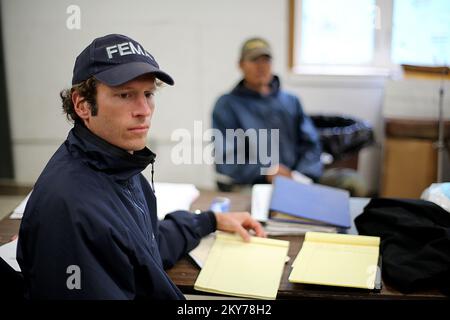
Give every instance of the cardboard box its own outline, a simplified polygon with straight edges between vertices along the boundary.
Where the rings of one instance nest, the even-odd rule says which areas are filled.
[[[432,183],[436,182],[437,168],[437,151],[434,146],[434,142],[430,140],[407,138],[388,138],[385,141],[383,165],[382,183],[380,196],[385,197],[419,198],[423,191]]]

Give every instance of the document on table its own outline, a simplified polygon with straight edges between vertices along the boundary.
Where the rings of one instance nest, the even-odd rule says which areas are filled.
[[[210,251],[214,243],[216,237],[215,233],[212,233],[202,238],[200,242],[197,246],[197,247],[190,251],[189,255],[197,265],[198,267],[203,268],[203,266],[206,261]]]
[[[21,202],[13,211],[11,215],[10,214],[10,219],[22,219],[25,208],[32,191],[21,201]]]
[[[256,184],[252,186],[251,209],[251,214],[253,218],[261,222],[264,222],[268,220],[269,212],[270,201],[273,188],[271,184]]]
[[[293,269],[289,277],[289,281],[298,283],[371,289],[378,287],[377,279],[379,255],[380,237],[352,235],[307,232],[302,247],[292,265]]]
[[[288,252],[289,245],[288,241],[264,238],[252,237],[250,242],[244,242],[240,236],[235,234],[228,234],[217,232],[216,239],[210,251],[207,259],[195,283],[194,287],[196,290],[242,297],[262,299],[275,299],[277,294]]]
[[[6,262],[15,270],[19,272],[21,271],[20,267],[16,259],[16,255],[17,245],[18,239],[15,239],[15,240],[0,246],[0,257]]]

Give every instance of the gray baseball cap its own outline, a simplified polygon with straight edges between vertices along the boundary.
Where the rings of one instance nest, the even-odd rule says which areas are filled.
[[[271,48],[269,44],[266,40],[259,38],[251,38],[244,42],[241,49],[241,53],[240,60],[253,60],[258,58],[261,56],[265,56],[272,57],[272,52]]]

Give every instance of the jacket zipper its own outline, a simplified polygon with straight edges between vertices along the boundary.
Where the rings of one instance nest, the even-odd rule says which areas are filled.
[[[143,216],[144,220],[146,224],[145,231],[149,239],[151,239],[151,237],[148,228],[147,229],[148,223],[147,216],[145,212],[141,206],[139,206],[138,202],[135,197],[134,194],[131,189],[131,185],[128,181],[127,183],[127,187],[126,189],[130,196],[130,199],[133,205],[140,211]]]

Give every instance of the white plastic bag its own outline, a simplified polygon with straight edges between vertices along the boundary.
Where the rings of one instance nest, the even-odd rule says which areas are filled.
[[[445,209],[446,211],[450,212],[450,182],[445,183],[438,183],[432,184],[421,194],[421,199],[433,202]]]

